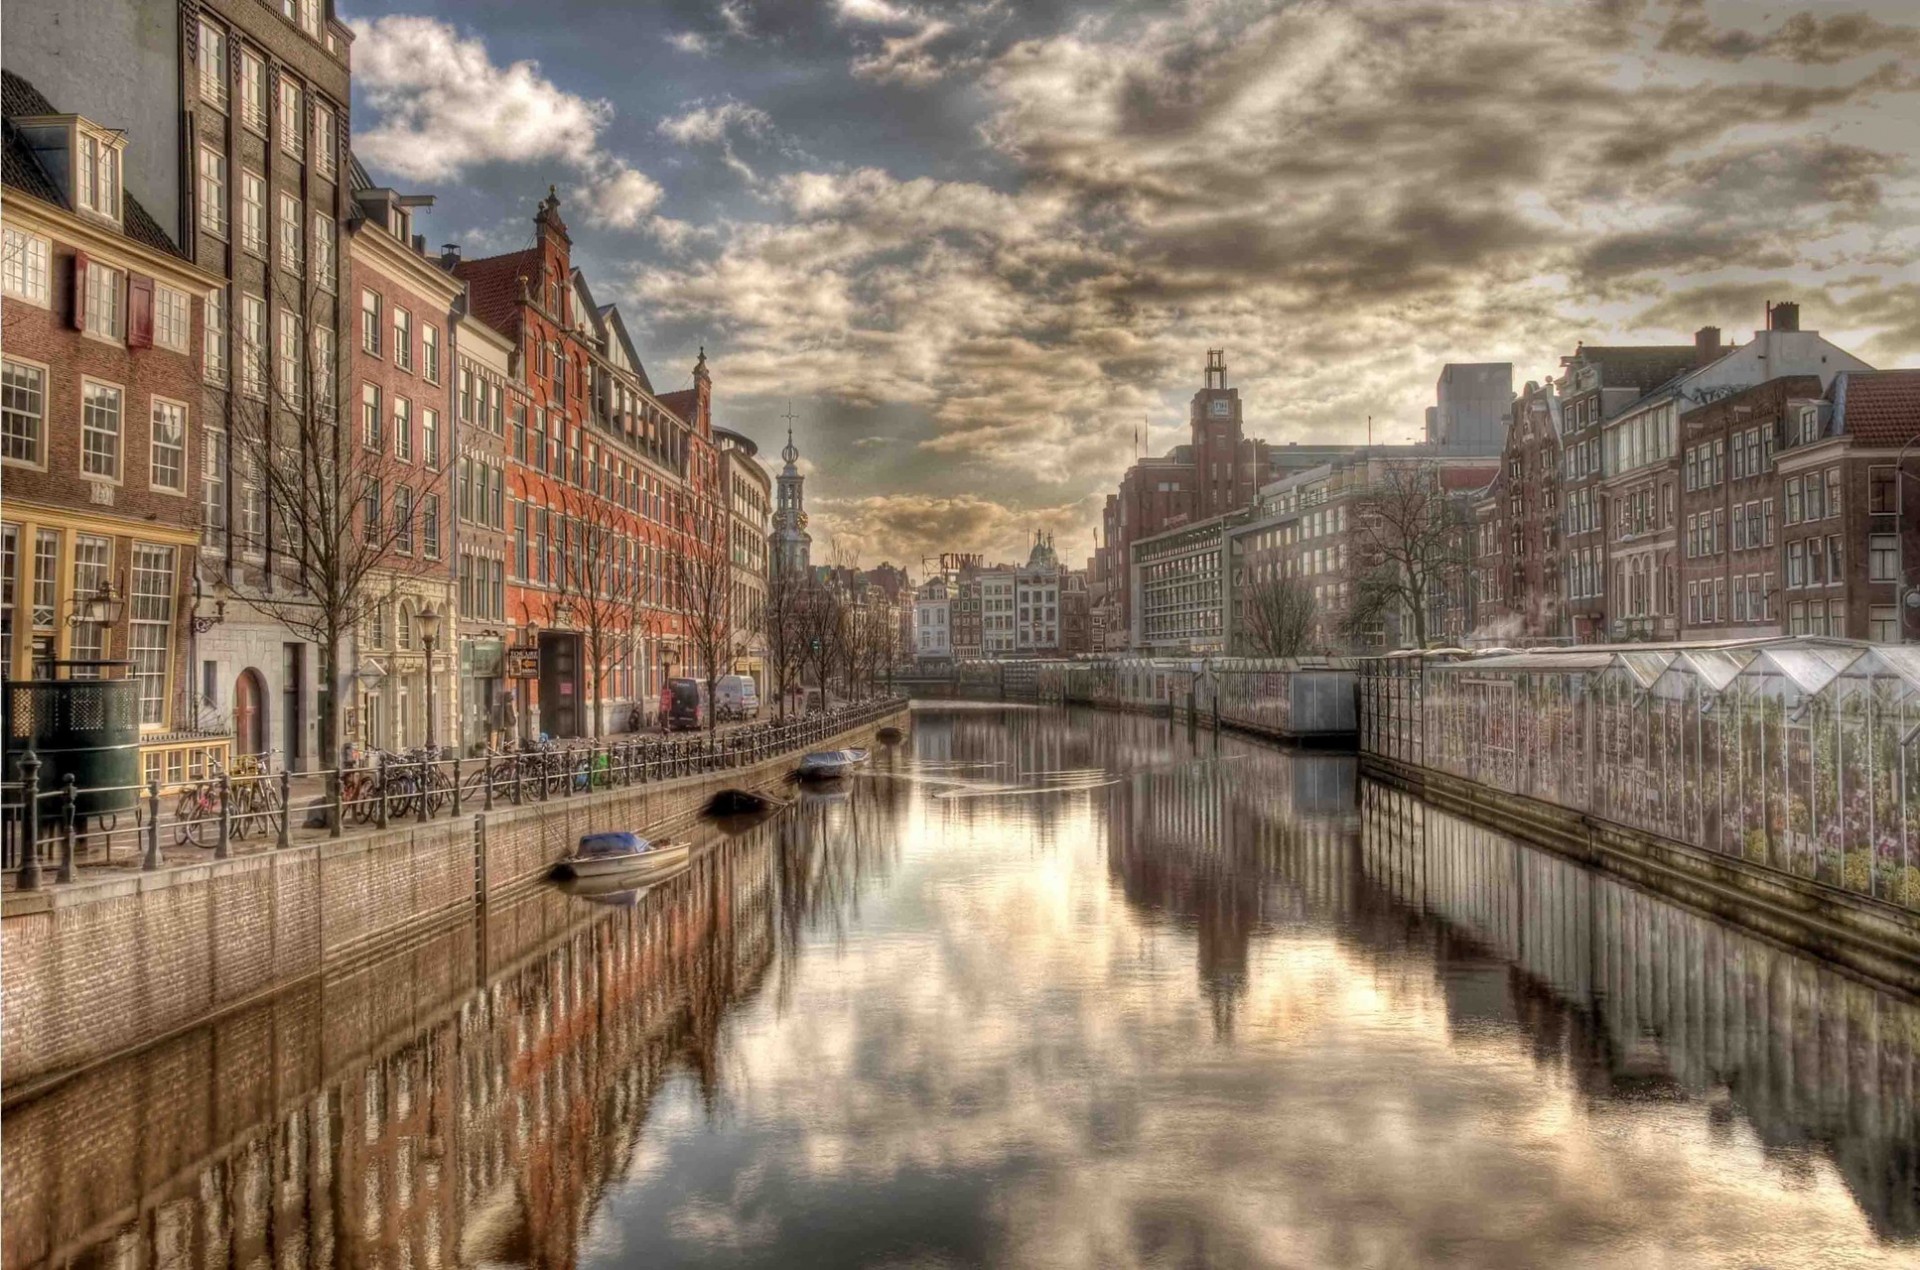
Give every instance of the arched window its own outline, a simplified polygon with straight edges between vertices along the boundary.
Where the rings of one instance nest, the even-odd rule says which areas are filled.
[[[413,651],[415,644],[414,632],[415,626],[414,604],[410,601],[401,601],[396,628],[396,637],[397,647],[403,651]]]

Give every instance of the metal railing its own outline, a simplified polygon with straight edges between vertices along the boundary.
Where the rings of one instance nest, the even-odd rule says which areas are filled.
[[[47,879],[70,883],[80,867],[159,869],[167,846],[202,848],[221,860],[250,843],[285,849],[297,830],[314,829],[337,839],[351,825],[373,828],[591,795],[598,792],[749,767],[786,755],[796,755],[828,738],[898,711],[906,699],[887,696],[781,722],[771,721],[686,737],[627,737],[606,741],[540,744],[466,759],[449,752],[374,753],[366,764],[294,775],[286,771],[227,771],[215,763],[209,777],[163,794],[157,779],[130,786],[77,788],[70,777],[56,789],[41,786],[39,757],[30,750],[9,765],[19,777],[0,785],[0,872],[21,890],[37,889]],[[81,810],[105,802],[125,802],[125,810],[91,813]]]

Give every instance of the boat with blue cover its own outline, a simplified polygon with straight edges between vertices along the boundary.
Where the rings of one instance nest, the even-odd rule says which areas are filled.
[[[823,780],[841,777],[867,762],[870,757],[870,751],[856,748],[805,754],[801,760],[795,774],[800,780]]]
[[[581,838],[575,854],[552,867],[551,876],[558,879],[602,877],[619,874],[655,874],[665,872],[685,863],[691,853],[691,844],[686,842],[654,842],[636,833],[625,831],[589,833]]]

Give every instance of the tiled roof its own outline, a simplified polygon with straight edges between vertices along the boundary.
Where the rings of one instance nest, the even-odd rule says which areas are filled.
[[[14,128],[13,120],[62,113],[24,78],[10,71],[0,72],[0,109],[4,114],[4,162],[0,164],[0,183],[64,210],[72,211],[65,194]],[[122,190],[123,234],[129,239],[160,252],[185,259],[185,254],[130,192]]]
[[[1846,372],[1837,376],[1829,390],[1841,431],[1855,438],[1859,445],[1879,447],[1900,447],[1920,434],[1920,369],[1867,372]]]
[[[462,260],[454,269],[454,275],[469,284],[470,310],[478,319],[511,338],[518,338],[520,322],[520,302],[523,290],[522,279],[537,278],[541,269],[541,253],[537,247],[518,252],[474,260]]]
[[[1693,369],[1698,363],[1699,351],[1693,344],[1672,346],[1581,346],[1574,357],[1599,365],[1601,384],[1606,387],[1637,387],[1645,391],[1664,383],[1684,371]]]
[[[696,388],[656,395],[660,404],[690,425],[697,423],[698,399]]]

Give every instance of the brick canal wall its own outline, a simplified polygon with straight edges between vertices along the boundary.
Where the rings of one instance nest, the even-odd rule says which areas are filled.
[[[70,885],[8,896],[1,928],[6,986],[0,997],[0,1049],[8,1091],[163,1037],[327,969],[371,956],[465,916],[492,898],[533,884],[588,831],[626,828],[661,834],[688,823],[719,789],[773,787],[793,769],[795,754],[745,767],[527,806],[503,808],[234,859],[139,873],[89,877]],[[879,728],[903,721],[905,707],[814,744],[817,750],[867,743]]]

